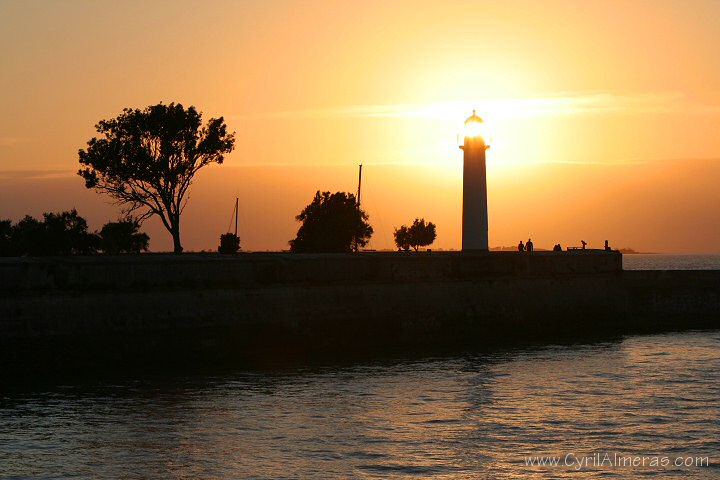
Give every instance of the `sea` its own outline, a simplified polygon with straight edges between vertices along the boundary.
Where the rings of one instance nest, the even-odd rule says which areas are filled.
[[[143,479],[154,478],[261,479],[370,478],[411,479],[677,478],[720,479],[720,330],[636,335],[577,342],[540,343],[475,351],[387,356],[382,358],[271,366],[225,366],[217,371],[154,373],[132,377],[48,381],[0,386],[0,478],[74,478]],[[720,269],[720,256],[664,255],[625,255],[625,269]]]
[[[623,257],[623,269],[628,270],[720,270],[720,254],[625,254]]]

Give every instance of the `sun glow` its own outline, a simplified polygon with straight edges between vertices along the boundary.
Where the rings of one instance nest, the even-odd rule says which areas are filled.
[[[483,123],[475,121],[471,121],[466,124],[465,129],[465,137],[483,137]]]
[[[489,144],[490,140],[490,136],[488,131],[486,122],[476,114],[476,110],[473,110],[473,114],[465,121],[464,128],[464,135],[463,135],[465,142],[469,138],[482,140],[484,144]]]

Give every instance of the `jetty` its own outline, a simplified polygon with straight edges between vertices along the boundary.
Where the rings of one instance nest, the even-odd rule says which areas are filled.
[[[505,342],[548,340],[569,337],[720,327],[720,271],[623,271],[621,253],[601,251],[564,252],[448,252],[327,254],[250,253],[234,255],[203,254],[19,258],[0,259],[0,357],[4,370],[18,365],[84,362],[124,362],[136,359],[174,359],[232,357],[270,357],[302,352],[329,354],[353,350],[380,351],[443,345],[467,347]]]

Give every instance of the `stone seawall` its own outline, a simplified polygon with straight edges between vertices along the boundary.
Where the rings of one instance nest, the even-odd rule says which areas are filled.
[[[0,258],[0,294],[11,292],[70,291],[162,290],[171,288],[250,287],[261,285],[350,283],[367,282],[412,282],[471,279],[493,276],[528,276],[619,272],[622,267],[622,256],[616,252],[586,251],[586,253],[560,252],[536,252],[532,254],[505,252],[466,254],[448,252],[332,254],[322,255],[274,253],[256,253],[225,256],[214,254],[157,255],[24,258]]]
[[[234,256],[206,255],[0,259],[0,358],[5,366],[30,361],[93,359],[123,362],[129,358],[256,355],[277,356],[290,352],[360,349],[393,349],[401,347],[446,344],[474,345],[497,342],[566,336],[692,328],[720,327],[720,271],[664,272],[623,272],[621,255],[614,252],[538,252],[530,255],[510,252],[468,254],[438,252],[430,253],[366,253],[354,255],[243,254]]]

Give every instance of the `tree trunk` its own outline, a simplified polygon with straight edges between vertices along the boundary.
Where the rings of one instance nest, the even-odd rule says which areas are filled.
[[[173,238],[174,250],[174,254],[179,254],[183,252],[183,248],[181,245],[180,236],[179,217],[172,222],[171,229],[171,233]]]

